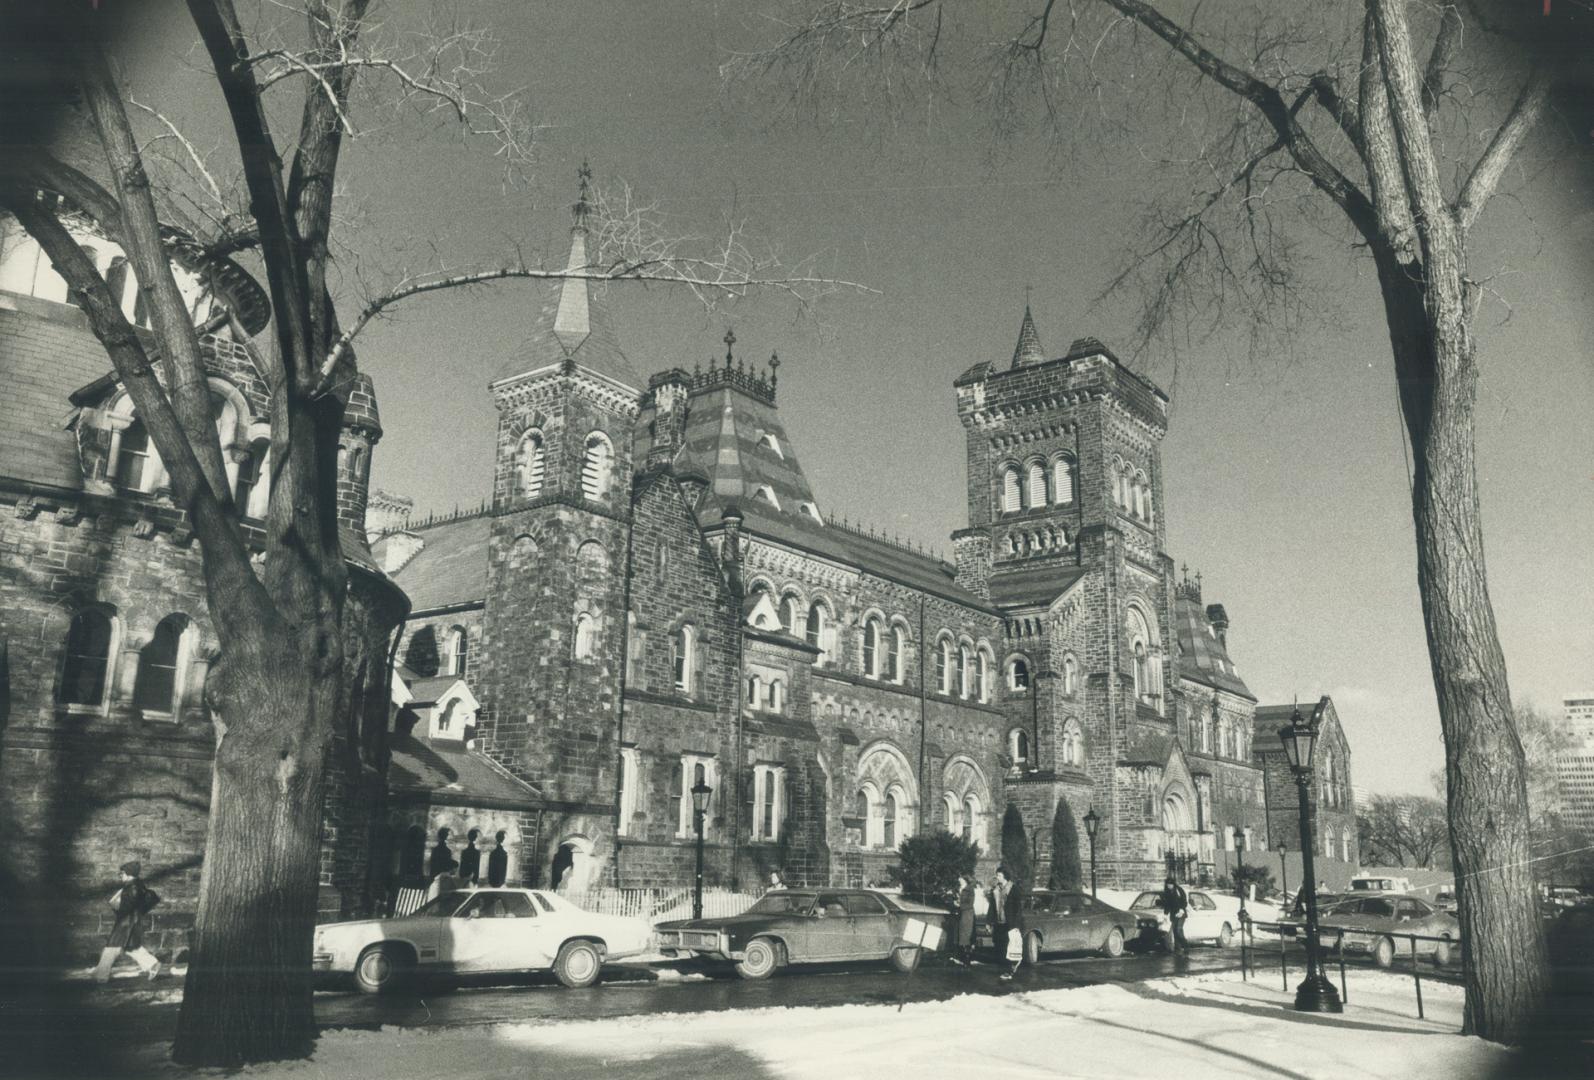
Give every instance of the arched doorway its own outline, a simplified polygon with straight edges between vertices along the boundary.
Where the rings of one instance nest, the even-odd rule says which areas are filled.
[[[584,894],[590,885],[592,845],[590,840],[582,836],[571,836],[561,841],[555,849],[550,866],[549,883],[552,890],[565,894]]]
[[[1165,790],[1161,811],[1161,825],[1163,833],[1163,846],[1167,875],[1186,882],[1194,877],[1199,862],[1198,838],[1194,812],[1194,801],[1182,787],[1176,786]]]

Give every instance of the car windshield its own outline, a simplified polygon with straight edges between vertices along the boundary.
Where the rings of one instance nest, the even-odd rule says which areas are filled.
[[[813,894],[780,891],[768,893],[747,910],[749,914],[759,914],[776,915],[805,913],[813,903]]]
[[[1142,892],[1131,905],[1131,910],[1145,910],[1158,909],[1160,905],[1160,894],[1155,892]]]
[[[411,917],[426,917],[443,918],[451,916],[460,906],[466,897],[471,894],[461,892],[449,892],[439,896],[412,913]]]

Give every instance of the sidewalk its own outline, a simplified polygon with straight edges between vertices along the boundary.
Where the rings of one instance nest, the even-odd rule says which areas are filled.
[[[609,1020],[437,1030],[341,1031],[323,1036],[313,1061],[244,1069],[243,1077],[327,1080],[379,1076],[392,1080],[476,1080],[555,1074],[564,1080],[628,1077],[781,1077],[843,1080],[853,1077],[1143,1077],[1153,1080],[1242,1077],[1400,1078],[1437,1077],[1452,1080],[1486,1077],[1507,1062],[1506,1050],[1459,1034],[1462,993],[1455,987],[1424,988],[1428,1019],[1417,1020],[1408,979],[1359,971],[1350,980],[1351,1003],[1342,1016],[1299,1015],[1276,984],[1244,983],[1230,973],[987,997],[974,995],[898,1008],[890,1004],[660,1015]],[[140,1063],[157,1076],[187,1075],[151,1057]]]

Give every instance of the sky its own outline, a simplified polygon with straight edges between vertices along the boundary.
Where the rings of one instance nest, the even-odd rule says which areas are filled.
[[[708,312],[680,290],[615,286],[609,298],[628,357],[644,373],[722,355],[728,327],[749,361],[780,351],[780,408],[793,447],[827,516],[863,521],[949,554],[949,534],[965,523],[964,435],[955,415],[951,380],[975,361],[1010,361],[1028,293],[1045,350],[1060,356],[1074,338],[1095,335],[1127,359],[1136,315],[1131,296],[1093,302],[1121,263],[1145,200],[1161,180],[1139,146],[1102,138],[1060,160],[1041,144],[994,142],[980,105],[953,100],[886,131],[857,106],[820,125],[780,122],[774,107],[788,88],[772,84],[766,96],[723,93],[718,65],[768,32],[754,5],[718,0],[499,0],[460,5],[501,36],[500,84],[522,88],[539,125],[538,163],[527,185],[506,188],[490,156],[411,123],[366,126],[344,155],[351,244],[482,266],[514,248],[562,261],[578,165],[589,160],[600,187],[629,183],[688,232],[709,231],[732,210],[786,255],[876,291],[838,291],[805,313],[775,295]],[[1173,396],[1162,456],[1168,549],[1230,613],[1229,652],[1262,704],[1332,695],[1351,742],[1355,782],[1375,792],[1429,794],[1444,757],[1418,599],[1406,456],[1376,281],[1339,239],[1306,233],[1302,241],[1330,315],[1300,335],[1287,355],[1249,357],[1243,322],[1202,343],[1140,356],[1133,364]],[[1515,698],[1558,709],[1560,696],[1594,684],[1594,438],[1590,422],[1594,218],[1584,173],[1535,153],[1506,180],[1513,196],[1492,208],[1472,240],[1497,275],[1475,325],[1483,371],[1477,411],[1478,463],[1490,586]],[[418,513],[473,506],[490,493],[496,418],[485,383],[528,334],[542,286],[524,282],[418,300],[370,328],[358,343],[361,367],[375,379],[386,434],[373,457],[373,486],[415,498]],[[424,4],[395,0],[386,17],[395,30]]]

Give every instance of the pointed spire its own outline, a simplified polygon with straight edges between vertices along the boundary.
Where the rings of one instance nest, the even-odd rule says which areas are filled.
[[[1011,367],[1015,368],[1043,362],[1045,358],[1031,312],[1030,306],[1027,302],[1021,328]]]
[[[567,355],[575,352],[591,331],[588,281],[575,278],[567,278],[562,281],[559,301],[553,327],[554,333]],[[574,224],[571,231],[571,246],[566,268],[567,272],[588,269],[588,260],[586,251],[587,219],[590,208],[589,200],[591,171],[585,161],[578,173],[579,185],[579,197],[573,208]]]

